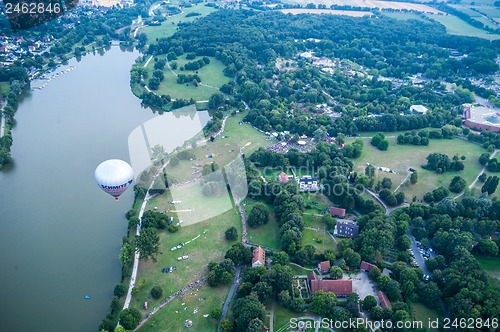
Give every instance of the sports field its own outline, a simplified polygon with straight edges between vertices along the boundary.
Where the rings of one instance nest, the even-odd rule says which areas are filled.
[[[416,185],[402,186],[399,190],[406,194],[406,201],[411,200],[413,196],[417,196],[417,199],[421,199],[425,193],[431,191],[440,186],[448,187],[451,180],[454,176],[458,175],[465,179],[468,185],[472,182],[482,169],[482,167],[478,162],[478,157],[486,151],[480,146],[464,140],[456,138],[451,140],[435,140],[431,139],[429,146],[398,145],[395,138],[392,133],[387,133],[386,136],[390,143],[388,151],[381,151],[374,147],[369,143],[369,139],[364,139],[365,144],[361,156],[355,160],[355,169],[358,173],[363,174],[367,163],[376,166],[392,168],[397,174],[386,173],[378,170],[376,174],[377,180],[387,177],[391,179],[393,184],[391,189],[394,190],[408,175],[408,169],[411,167],[417,170],[418,174],[418,181]],[[451,158],[455,155],[467,157],[464,162],[465,170],[458,172],[449,172],[441,174],[426,170],[420,166],[427,163],[426,157],[430,154],[436,152],[447,154]],[[354,140],[351,137],[348,141]]]
[[[390,9],[400,10],[403,9],[408,10],[412,10],[418,12],[430,13],[435,14],[439,13],[440,11],[434,8],[424,4],[420,4],[403,2],[388,1],[372,0],[286,0],[285,3],[299,4],[305,6],[310,3],[317,4],[315,5],[324,4],[328,8],[332,5],[373,8]]]
[[[370,12],[366,11],[352,11],[342,10],[320,9],[314,9],[299,8],[295,9],[287,9],[279,10],[285,14],[291,14],[295,15],[302,14],[324,14],[339,15],[343,15],[355,17],[369,16],[374,15]]]

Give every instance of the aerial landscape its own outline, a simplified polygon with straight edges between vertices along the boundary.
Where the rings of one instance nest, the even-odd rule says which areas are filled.
[[[4,302],[0,315],[0,331],[156,332],[171,331],[221,332],[292,331],[499,331],[500,310],[500,0],[270,0],[81,0],[4,0],[0,8],[0,246],[0,295]]]

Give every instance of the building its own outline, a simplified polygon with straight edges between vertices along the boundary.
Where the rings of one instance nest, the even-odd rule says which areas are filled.
[[[310,286],[311,293],[314,295],[317,291],[322,290],[322,291],[334,293],[338,297],[344,297],[352,293],[352,280],[320,280],[317,275],[313,271],[308,275],[308,279]]]
[[[355,222],[351,220],[337,220],[337,223],[334,230],[334,235],[344,237],[355,238],[358,236],[359,232],[359,227],[356,222]]]
[[[304,191],[314,191],[319,190],[319,186],[318,179],[315,177],[308,176],[304,176],[296,179],[299,185],[299,190]]]
[[[500,109],[492,109],[480,106],[476,107],[469,104],[464,104],[464,109],[462,118],[464,119],[464,124],[465,126],[475,130],[484,130],[494,132],[500,132]]]
[[[374,268],[376,267],[376,266],[372,264],[365,261],[362,261],[361,264],[360,268],[362,271],[369,272]]]
[[[318,263],[318,269],[320,273],[321,274],[325,274],[329,273],[331,265],[329,260],[325,261]]]
[[[425,106],[421,105],[411,105],[410,110],[410,114],[417,115],[421,115],[426,114],[428,110]]]
[[[252,261],[252,266],[253,268],[263,266],[265,265],[265,251],[259,246],[253,250]]]
[[[385,294],[381,291],[378,291],[377,294],[380,304],[381,307],[383,308],[387,307],[391,307],[391,304],[389,300]]]
[[[287,183],[289,180],[289,176],[283,172],[281,172],[278,176],[278,181],[285,183]]]
[[[343,218],[346,216],[346,210],[342,208],[332,207],[329,208],[329,212],[332,216],[336,217]]]

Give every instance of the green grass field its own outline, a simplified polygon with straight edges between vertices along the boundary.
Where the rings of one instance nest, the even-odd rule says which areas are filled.
[[[209,314],[211,310],[218,307],[222,307],[221,303],[225,301],[227,294],[229,290],[229,286],[220,286],[216,288],[212,288],[205,285],[199,288],[199,291],[195,291],[190,294],[188,293],[181,298],[177,298],[173,300],[150,319],[139,331],[144,332],[170,331],[175,332],[186,331],[185,324],[186,319],[193,321],[192,331],[209,332],[213,332],[217,330],[218,322],[208,317],[202,317],[206,314]],[[193,313],[195,309],[199,309],[197,313]],[[202,301],[198,301],[201,297]]]
[[[301,275],[301,276],[309,274],[311,271],[311,269],[306,268],[302,268],[295,265],[289,264],[290,270],[291,268],[292,273],[294,276]]]
[[[488,274],[490,278],[490,283],[491,287],[496,289],[496,290],[500,291],[500,258],[498,257],[489,257],[475,256],[475,257],[483,268]]]
[[[274,330],[276,331],[280,331],[280,329],[289,324],[291,318],[297,317],[300,315],[280,306],[280,305],[276,304],[275,306],[274,319]],[[287,332],[288,329],[283,330]]]
[[[359,173],[363,174],[367,163],[377,166],[389,167],[394,170],[397,174],[392,174],[379,171],[376,174],[377,180],[382,180],[383,176],[391,179],[393,184],[392,191],[403,181],[408,174],[408,168],[412,167],[418,171],[418,184],[407,186],[403,186],[399,189],[406,193],[406,200],[411,200],[413,196],[417,196],[417,199],[421,199],[424,194],[442,185],[447,187],[454,176],[459,175],[470,185],[482,168],[478,161],[478,157],[486,151],[480,146],[464,140],[455,138],[451,140],[430,140],[429,146],[400,145],[396,144],[396,138],[388,138],[390,145],[388,151],[381,151],[374,147],[369,143],[369,139],[364,140],[365,144],[361,156],[355,160],[355,170]],[[467,156],[464,162],[465,170],[458,172],[449,172],[440,174],[420,168],[427,163],[426,157],[430,154],[435,152],[444,153],[452,158],[455,154]],[[391,132],[385,136],[394,136]]]
[[[240,150],[248,156],[254,151],[260,147],[264,147],[274,143],[274,141],[268,141],[265,136],[254,128],[247,124],[239,125],[239,122],[246,116],[247,112],[246,110],[228,118],[222,135],[212,142],[208,141],[205,145],[201,145],[189,151],[195,155],[196,159],[192,161],[186,160],[181,160],[178,166],[174,166],[168,165],[165,170],[169,178],[182,182],[199,175],[192,173],[203,166],[196,166],[208,163],[214,162],[222,167],[226,165],[237,157]],[[207,158],[208,154],[212,154],[213,158]],[[225,136],[225,138],[220,137]]]
[[[423,327],[426,328],[429,320],[434,321],[439,318],[441,318],[435,310],[429,308],[421,303],[411,303],[411,307],[413,314],[413,318],[415,321],[419,321],[423,323]]]
[[[482,15],[470,9],[472,7],[468,4],[466,5],[451,5],[451,7],[453,7],[467,14],[475,20],[478,21],[491,28],[496,29],[497,27],[495,24]],[[482,12],[487,13],[489,13],[491,9],[495,8],[493,7],[487,7],[486,11],[483,10]]]
[[[172,17],[169,17],[166,21],[162,22],[161,26],[148,26],[139,31],[147,34],[148,38],[148,43],[156,42],[156,39],[169,37],[173,35],[177,29],[178,22],[190,22],[207,15],[217,10],[212,7],[207,7],[201,4],[191,6],[190,8],[183,8],[183,13]],[[201,14],[201,16],[186,17],[187,13],[197,12]]]
[[[142,279],[146,280],[144,286],[140,288],[138,294],[132,297],[131,307],[141,308],[144,302],[148,301],[151,308],[158,305],[162,300],[153,300],[150,295],[150,291],[153,286],[158,285],[164,289],[164,299],[194,281],[200,279],[206,275],[208,261],[220,261],[229,247],[236,242],[229,242],[225,240],[224,231],[231,226],[236,227],[241,240],[241,222],[235,208],[210,219],[190,226],[182,227],[177,233],[160,232],[161,253],[158,257],[156,263],[151,260],[140,262],[137,278],[137,283]],[[164,314],[167,318],[173,312],[169,304],[166,308],[160,311],[155,318],[160,321]],[[197,238],[182,248],[173,251],[169,250],[181,242],[185,242]],[[171,273],[162,273],[162,268],[175,265],[177,269]],[[183,254],[187,254],[190,258],[180,261],[176,259]],[[154,205],[153,201],[148,205]],[[222,302],[217,301],[218,305]]]
[[[313,245],[316,249],[316,253],[322,253],[328,249],[332,249],[336,252],[336,244],[329,234],[325,232],[306,229],[304,229],[303,232],[302,242],[302,246],[309,245],[307,244]]]
[[[251,243],[260,245],[264,247],[279,250],[280,248],[279,229],[279,225],[272,211],[272,206],[264,203],[267,207],[270,213],[268,223],[255,228],[247,227],[247,238]],[[247,198],[243,203],[243,208],[245,211],[245,215],[247,219],[250,214],[253,205],[256,201]]]
[[[436,21],[444,25],[446,29],[449,34],[461,35],[473,37],[477,37],[485,39],[492,40],[500,39],[500,35],[494,34],[490,34],[483,30],[474,27],[462,20],[455,16],[449,15],[445,16],[437,15],[427,15]]]
[[[318,228],[326,231],[326,226],[322,221],[322,217],[320,216],[316,216],[316,211],[314,210],[306,210],[303,215],[304,227]],[[312,213],[314,214],[309,214]]]
[[[189,62],[193,62],[198,60],[203,57],[196,57],[195,59],[189,60],[186,59],[187,54],[186,53],[178,57],[176,61],[178,65],[177,69],[173,70],[178,74],[193,74],[197,72],[201,79],[202,83],[210,85],[219,87],[231,80],[229,77],[224,76],[223,71],[225,67],[222,62],[212,57],[209,57],[210,63],[201,68],[196,71],[186,70],[180,70],[179,68]]]
[[[10,90],[10,86],[9,82],[0,82],[0,93],[6,92],[8,94]]]

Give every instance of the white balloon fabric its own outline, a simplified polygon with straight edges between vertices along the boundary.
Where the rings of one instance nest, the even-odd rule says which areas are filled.
[[[103,162],[95,169],[95,179],[100,188],[105,192],[113,196],[117,202],[118,201],[118,197],[126,191],[128,187],[132,184],[134,175],[132,167],[125,161],[117,159],[111,159]]]

